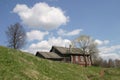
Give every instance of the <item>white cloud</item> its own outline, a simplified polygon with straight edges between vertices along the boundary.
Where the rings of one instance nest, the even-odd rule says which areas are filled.
[[[60,37],[57,38],[53,37],[51,38],[47,39],[49,40],[44,40],[35,44],[34,43],[30,45],[30,46],[26,51],[30,52],[34,54],[38,51],[47,51],[48,52],[54,44],[54,46],[57,46],[68,47],[71,43],[71,41],[67,39],[63,39]]]
[[[99,45],[105,45],[109,43],[111,41],[107,40],[102,40],[104,41],[96,39],[95,42]]]
[[[114,59],[112,60],[119,59],[120,59],[120,54],[112,53],[108,53],[110,54],[101,54],[100,56],[104,59],[108,60],[109,59]]]
[[[99,49],[100,53],[99,54],[102,58],[107,60],[111,58],[112,59],[120,59],[120,45],[116,45],[108,46],[107,43],[108,45],[110,41],[108,40],[102,40],[104,41],[96,39],[95,41],[99,46],[100,44]]]
[[[105,44],[107,44],[111,41],[107,40],[104,40],[103,43]]]
[[[64,11],[59,8],[58,8],[51,6],[50,7],[47,3],[39,2],[41,3],[37,3],[32,7],[28,7],[27,5],[23,4],[17,4],[13,10],[13,12],[18,14],[20,17],[23,23],[31,27],[38,28],[47,29],[45,30],[57,28],[62,25],[64,25],[69,21],[69,17],[67,16],[65,16]]]
[[[102,45],[102,41],[97,39],[95,41],[98,45]]]
[[[102,51],[102,53],[114,53],[114,51],[119,50],[120,52],[120,45],[116,45],[108,47],[105,46],[100,48],[100,51]]]
[[[62,29],[59,29],[57,33],[59,34],[57,35],[64,36],[74,36],[80,34],[81,31],[84,31],[81,29],[76,29],[72,31],[69,32]]]
[[[47,32],[44,32],[36,30],[32,30],[32,31],[26,33],[27,37],[27,39],[30,41],[37,40],[41,41],[39,40],[43,40],[44,36],[49,34],[49,32],[45,31]]]
[[[99,48],[100,52],[100,56],[105,59],[110,59],[108,58],[115,59],[120,59],[120,45],[113,45],[115,46],[111,46],[107,47],[108,46],[101,47]]]

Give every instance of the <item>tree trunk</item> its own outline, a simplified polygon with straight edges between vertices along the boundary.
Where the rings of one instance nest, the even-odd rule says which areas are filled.
[[[90,57],[91,65],[93,65],[92,57],[90,53]]]
[[[85,66],[86,68],[87,66],[86,56],[84,54]]]
[[[85,63],[85,67],[87,67],[87,63],[85,54],[85,50],[83,51],[84,53],[83,54]]]

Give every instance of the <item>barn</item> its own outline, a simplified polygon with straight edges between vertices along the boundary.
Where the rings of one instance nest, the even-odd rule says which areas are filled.
[[[86,65],[85,64],[84,56],[85,56],[87,64],[87,66],[91,66],[91,64],[90,55],[88,54],[83,55],[82,50],[81,52],[80,48],[69,48],[56,46],[52,46],[51,50],[49,51],[51,52],[39,52],[39,50],[36,54],[36,56],[40,57],[41,58],[52,60],[57,61],[61,61],[69,63],[78,64],[82,66]]]

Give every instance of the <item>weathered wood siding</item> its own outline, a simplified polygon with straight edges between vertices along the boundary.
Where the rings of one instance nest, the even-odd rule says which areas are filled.
[[[81,65],[82,66],[86,65],[85,64],[84,58],[82,54],[63,54],[56,49],[54,48],[52,48],[50,52],[54,52],[58,54],[59,56],[63,57],[63,60],[61,61],[68,62]],[[91,64],[90,57],[86,55],[87,65],[90,66],[91,66]]]
[[[82,56],[77,56],[79,55],[75,56],[77,55],[72,55],[71,58],[71,63],[78,64],[82,66],[86,65],[85,64],[84,57]],[[87,65],[90,66],[91,66],[91,64],[90,57],[86,57]]]

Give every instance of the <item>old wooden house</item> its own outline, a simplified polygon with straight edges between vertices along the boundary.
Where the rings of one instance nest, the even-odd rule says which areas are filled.
[[[78,64],[84,66],[85,65],[85,61],[83,55],[82,51],[78,48],[68,48],[64,47],[52,46],[51,50],[49,51],[51,52],[39,52],[39,50],[36,54],[36,56],[46,59],[57,61],[63,61],[64,62]],[[85,55],[86,61],[88,66],[92,66],[91,65],[90,55],[89,54],[85,54],[84,57]]]

